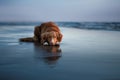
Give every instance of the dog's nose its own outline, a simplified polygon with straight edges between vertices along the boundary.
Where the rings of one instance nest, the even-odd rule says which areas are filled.
[[[50,45],[55,45],[55,42],[53,38],[52,38],[50,42]]]

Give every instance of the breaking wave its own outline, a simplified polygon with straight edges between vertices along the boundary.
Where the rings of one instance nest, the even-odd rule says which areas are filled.
[[[57,25],[61,27],[75,28],[84,29],[88,29],[103,30],[113,30],[120,31],[120,22],[56,22]],[[26,26],[34,26],[39,25],[43,22],[0,22],[0,26],[15,26],[19,25]]]

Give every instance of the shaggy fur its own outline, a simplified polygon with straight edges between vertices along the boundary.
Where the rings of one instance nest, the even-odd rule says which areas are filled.
[[[41,46],[42,45],[46,42],[49,44],[47,45],[55,45],[60,42],[61,42],[63,35],[62,35],[60,30],[56,24],[52,22],[45,22],[47,23],[42,23],[40,26],[36,26],[34,30],[34,37],[22,38],[21,37],[20,41],[27,42],[40,42]]]

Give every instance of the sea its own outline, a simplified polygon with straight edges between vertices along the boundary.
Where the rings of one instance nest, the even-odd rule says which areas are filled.
[[[103,30],[111,30],[120,31],[120,22],[55,22],[57,25],[61,27],[61,26],[64,27],[73,28],[84,29],[88,29]],[[27,25],[32,26],[39,25],[44,22],[0,22],[0,26],[22,26],[20,25],[25,26],[29,26]]]
[[[63,36],[62,42],[61,42],[59,46],[43,46],[38,43],[24,42],[20,42],[19,40],[20,38],[29,37],[33,37],[34,35],[34,27],[39,25],[43,22],[0,22],[0,80],[120,80],[120,22],[55,22],[59,27]]]

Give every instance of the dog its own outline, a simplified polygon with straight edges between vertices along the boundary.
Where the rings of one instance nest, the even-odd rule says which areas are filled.
[[[32,37],[25,38],[21,38],[20,41],[25,42],[38,42],[42,45],[45,45],[43,44],[47,42],[49,46],[50,45],[56,45],[62,41],[62,38],[63,36],[60,30],[57,25],[53,22],[44,22],[46,23],[42,23],[40,26],[36,26],[34,29],[34,36]]]

